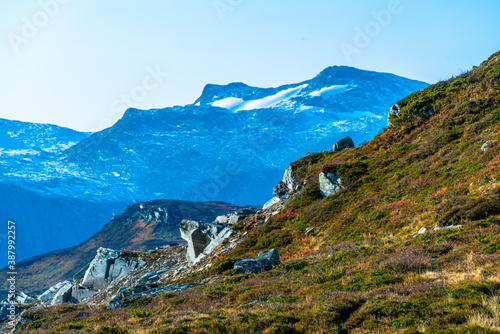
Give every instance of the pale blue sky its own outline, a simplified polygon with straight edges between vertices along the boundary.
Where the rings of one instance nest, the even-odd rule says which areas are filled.
[[[482,0],[471,1],[461,0],[434,1],[428,0],[400,0],[398,5],[392,0],[165,0],[134,1],[127,0],[8,0],[0,2],[0,118],[56,124],[86,131],[94,131],[110,125],[121,117],[127,107],[150,108],[189,104],[195,101],[206,83],[224,84],[235,81],[265,87],[297,82],[312,78],[328,65],[349,65],[364,69],[387,72],[432,83],[469,69],[500,49],[500,1]],[[378,23],[371,12],[394,11]],[[356,40],[357,29],[369,31],[369,40]],[[348,45],[358,49],[346,57],[341,50]],[[159,70],[155,80],[150,74]],[[33,24],[37,30],[28,29]]]

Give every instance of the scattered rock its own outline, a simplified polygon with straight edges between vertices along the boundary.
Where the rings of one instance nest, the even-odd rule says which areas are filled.
[[[36,299],[22,292],[17,292],[15,297],[15,301],[19,304],[31,304],[37,301],[36,300]]]
[[[423,234],[427,232],[429,230],[427,228],[423,227],[418,231],[418,234]]]
[[[277,197],[273,197],[273,198],[269,200],[269,201],[264,204],[263,209],[264,210],[266,210],[276,204],[280,202],[280,199]]]
[[[234,272],[239,274],[252,273],[258,273],[271,270],[274,265],[280,265],[279,254],[277,250],[274,249],[269,251],[263,252],[258,255],[258,257],[252,258],[244,258],[239,260],[235,262],[233,269]]]
[[[332,173],[326,173],[322,172],[319,176],[320,190],[321,194],[323,197],[327,197],[332,195],[335,194],[341,190],[341,178]]]
[[[70,281],[65,281],[57,292],[54,296],[51,302],[51,305],[59,305],[59,304],[68,302],[71,296],[73,285]]]
[[[147,273],[140,278],[139,281],[139,282],[143,284],[148,283],[155,282],[159,280],[161,275],[167,272],[167,270],[161,270],[163,271],[151,272]]]
[[[332,149],[333,152],[337,152],[352,148],[356,147],[355,146],[355,145],[351,138],[349,136],[335,143]]]
[[[173,292],[182,291],[194,288],[202,284],[170,284],[162,286],[155,284],[140,284],[130,288],[121,288],[118,292],[106,305],[109,309],[117,309],[125,307],[129,305],[131,301],[139,297],[147,295],[156,295],[160,293],[169,292]]]
[[[70,281],[65,281],[63,282],[57,283],[57,284],[51,287],[38,297],[38,300],[43,301],[48,301],[52,300],[58,291],[62,288],[67,285],[67,283],[71,284]]]
[[[127,276],[131,272],[139,267],[139,260],[131,257],[129,254],[116,250],[105,248],[99,248],[96,256],[90,264],[83,278],[82,285],[93,289],[99,289],[107,285],[114,280],[119,280]]]
[[[484,143],[481,147],[481,151],[484,152],[485,152],[490,148],[494,146],[497,142],[496,140],[488,140],[488,141]]]
[[[72,288],[71,295],[68,301],[72,303],[78,304],[79,303],[83,300],[95,294],[95,291],[92,290],[87,288],[80,285],[74,285]]]

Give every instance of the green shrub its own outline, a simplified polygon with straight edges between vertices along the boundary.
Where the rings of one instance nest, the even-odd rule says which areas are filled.
[[[150,317],[154,315],[154,313],[152,310],[148,309],[140,309],[138,310],[134,310],[130,312],[130,315],[134,318],[146,318]]]

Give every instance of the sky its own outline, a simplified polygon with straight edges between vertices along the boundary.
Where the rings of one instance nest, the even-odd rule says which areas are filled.
[[[128,107],[146,109],[191,104],[198,98],[207,83],[220,84],[243,82],[251,86],[270,87],[299,82],[312,78],[329,65],[346,65],[368,70],[391,73],[431,83],[459,74],[479,64],[500,49],[500,1],[482,0],[473,1],[461,0],[312,0],[150,0],[146,1],[118,0],[4,0],[0,5],[0,118],[42,123],[51,123],[81,131],[98,131],[110,126],[120,118]]]

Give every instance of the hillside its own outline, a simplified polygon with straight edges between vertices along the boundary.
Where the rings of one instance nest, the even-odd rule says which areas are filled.
[[[159,200],[151,202],[139,203],[130,206],[120,215],[115,217],[96,234],[77,246],[33,257],[17,263],[17,269],[19,273],[18,281],[24,292],[29,293],[42,291],[58,282],[70,279],[88,263],[93,259],[98,248],[103,247],[136,251],[151,249],[168,245],[178,244],[183,242],[179,234],[179,224],[182,219],[192,219],[204,222],[213,221],[217,216],[243,210],[246,206],[228,204],[221,202],[209,202],[205,203],[165,200]],[[1,279],[0,290],[6,290],[6,279]],[[6,268],[0,272],[0,278],[6,278]]]
[[[118,122],[111,127],[95,133],[81,133],[57,126],[0,120],[0,184],[20,190],[8,196],[21,197],[28,191],[40,201],[32,203],[38,219],[26,219],[25,203],[18,201],[0,207],[10,219],[16,220],[29,231],[37,231],[36,235],[27,232],[19,244],[18,260],[78,244],[94,234],[115,215],[124,210],[128,204],[166,198],[201,202],[222,201],[232,203],[262,205],[268,198],[262,189],[270,188],[278,181],[284,168],[291,162],[309,152],[328,149],[332,142],[348,135],[358,143],[371,139],[386,126],[386,106],[414,91],[427,87],[425,83],[386,73],[379,73],[341,66],[327,68],[311,80],[270,88],[251,87],[241,83],[222,85],[207,85],[195,104],[148,110],[128,109]],[[83,211],[88,210],[92,215],[66,219],[74,213],[66,204],[54,209],[54,202],[63,203],[70,202]],[[60,237],[54,238],[49,226],[60,225],[61,217],[65,217]],[[4,247],[6,242],[4,237],[0,242],[0,247]],[[6,264],[6,259],[0,259],[0,266]],[[64,232],[71,229],[74,234]]]
[[[24,317],[31,321],[23,325],[23,333],[50,333],[56,331],[68,331],[106,333],[443,333],[500,333],[500,263],[500,177],[498,173],[500,146],[496,141],[500,138],[500,52],[461,76],[431,86],[405,98],[392,108],[391,125],[372,140],[356,148],[338,152],[311,153],[292,163],[293,174],[304,188],[293,195],[293,199],[260,227],[254,229],[257,217],[235,227],[239,231],[250,230],[243,241],[231,252],[226,254],[205,271],[189,275],[177,282],[205,284],[186,291],[165,293],[139,298],[126,307],[115,310],[94,307],[61,305],[28,312]],[[236,260],[272,248],[279,249],[282,264],[267,272],[256,274],[238,274],[231,270]],[[341,179],[341,189],[338,193],[322,198],[319,181],[321,173],[330,173]]]

